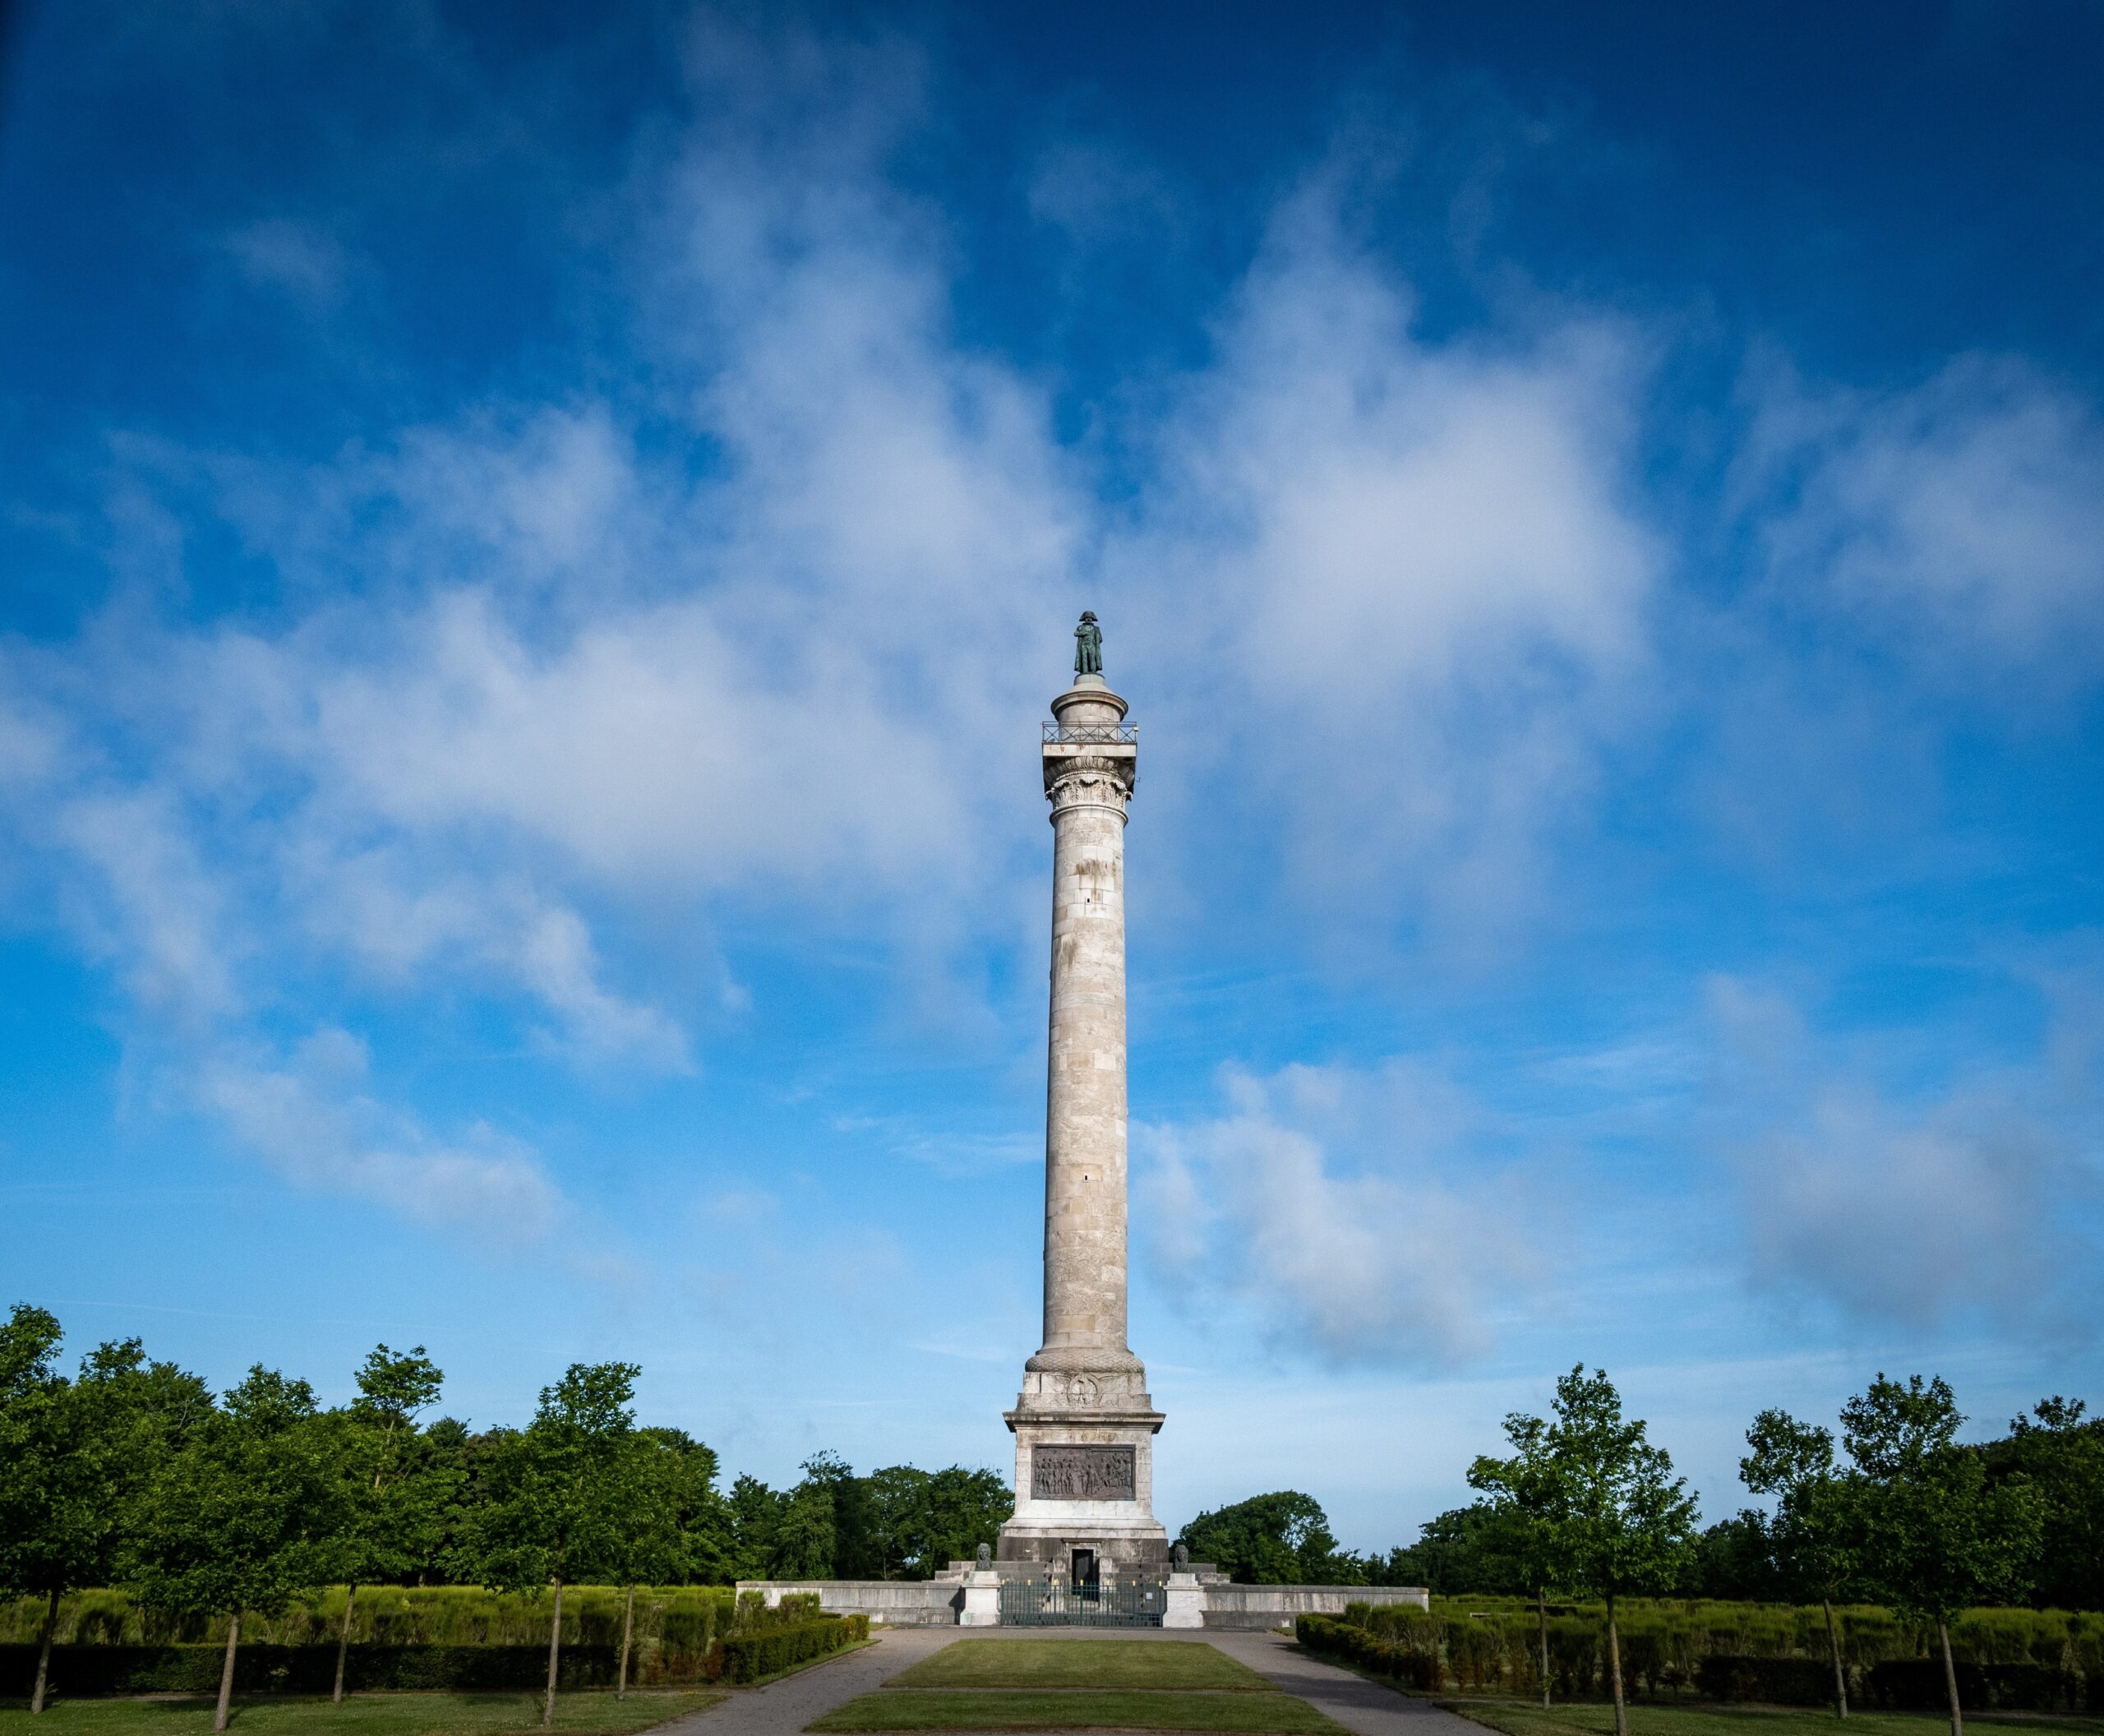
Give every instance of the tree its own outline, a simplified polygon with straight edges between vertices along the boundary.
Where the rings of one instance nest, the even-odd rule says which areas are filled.
[[[257,1366],[191,1430],[181,1448],[165,1460],[134,1507],[126,1575],[134,1596],[144,1608],[228,1618],[228,1631],[214,1729],[223,1732],[227,1723],[243,1612],[275,1615],[324,1578],[333,1540],[340,1527],[340,1483],[332,1475],[312,1391],[307,1383]]]
[[[613,1473],[606,1484],[608,1511],[605,1523],[604,1564],[625,1591],[616,1698],[625,1698],[633,1632],[634,1594],[638,1582],[666,1583],[721,1572],[725,1531],[721,1502],[713,1486],[717,1461],[714,1452],[675,1429],[635,1429],[621,1438]]]
[[[95,1535],[94,1514],[103,1468],[90,1444],[79,1438],[77,1408],[54,1364],[62,1332],[56,1318],[43,1309],[21,1303],[0,1329],[0,1596],[48,1595],[30,1709],[35,1715],[44,1711],[52,1644],[62,1594],[92,1570]]]
[[[2017,1476],[2028,1479],[2042,1509],[2042,1546],[2034,1581],[2033,1600],[2044,1606],[2082,1610],[2104,1609],[2104,1419],[2085,1419],[2086,1405],[2056,1396],[2040,1401],[2029,1416],[2014,1419],[2009,1437],[1982,1449],[1990,1478],[1997,1483]]]
[[[1696,1506],[1664,1451],[1648,1443],[1645,1422],[1624,1420],[1619,1394],[1603,1369],[1587,1378],[1581,1363],[1557,1381],[1552,1421],[1517,1415],[1507,1422],[1508,1434],[1535,1442],[1553,1558],[1546,1578],[1568,1589],[1598,1596],[1603,1600],[1617,1736],[1628,1736],[1616,1607],[1620,1595],[1666,1591],[1674,1581],[1691,1542]]]
[[[498,1591],[551,1587],[553,1598],[542,1724],[551,1725],[557,1683],[563,1586],[617,1554],[620,1540],[611,1521],[618,1508],[619,1464],[633,1424],[634,1383],[641,1370],[632,1364],[572,1364],[560,1382],[542,1390],[535,1417],[527,1430],[504,1432],[491,1438],[482,1471],[482,1505],[476,1517],[473,1550],[482,1581]]]
[[[863,1480],[869,1517],[870,1558],[878,1577],[927,1579],[953,1561],[971,1559],[980,1543],[993,1544],[1013,1508],[1013,1493],[1006,1480],[994,1471],[953,1466],[930,1473],[907,1465],[882,1468]]]
[[[1526,1595],[1535,1591],[1508,1519],[1491,1501],[1479,1501],[1467,1507],[1448,1510],[1423,1523],[1414,1544],[1393,1549],[1378,1567],[1377,1584],[1423,1586],[1438,1595],[1471,1593],[1502,1595]]]
[[[429,1551],[438,1517],[433,1508],[434,1479],[416,1474],[425,1468],[417,1451],[416,1417],[439,1397],[444,1376],[420,1345],[399,1355],[384,1343],[376,1346],[355,1377],[360,1397],[338,1420],[339,1466],[346,1481],[346,1524],[337,1540],[346,1595],[335,1670],[332,1700],[339,1704],[344,1694],[347,1655],[358,1583],[404,1576]]]
[[[741,1474],[733,1483],[727,1503],[731,1539],[731,1576],[735,1580],[773,1577],[787,1497],[749,1474]]]
[[[1837,1472],[1832,1431],[1797,1420],[1778,1408],[1761,1411],[1746,1433],[1749,1455],[1741,1461],[1741,1479],[1753,1493],[1777,1497],[1776,1512],[1768,1530],[1773,1561],[1791,1596],[1815,1596],[1822,1606],[1834,1683],[1838,1718],[1848,1717],[1847,1688],[1833,1605],[1859,1571],[1856,1546],[1860,1515],[1856,1484]]]
[[[1542,1419],[1513,1412],[1505,1419],[1504,1429],[1514,1453],[1506,1460],[1479,1456],[1468,1471],[1470,1485],[1490,1495],[1484,1524],[1479,1528],[1484,1542],[1493,1537],[1537,1597],[1539,1677],[1543,1708],[1551,1706],[1551,1684],[1545,1593],[1562,1562],[1557,1525],[1566,1503],[1562,1482],[1562,1467],[1555,1456],[1553,1432]]]
[[[1236,1582],[1263,1584],[1359,1583],[1366,1578],[1363,1564],[1339,1549],[1322,1508],[1312,1497],[1297,1491],[1280,1491],[1254,1497],[1223,1508],[1201,1513],[1186,1526],[1179,1539],[1194,1559],[1211,1562]]]
[[[2039,1506],[2027,1480],[2019,1475],[1991,1486],[1982,1453],[1957,1444],[1955,1434],[1963,1421],[1949,1386],[1938,1376],[1925,1384],[1918,1374],[1903,1384],[1880,1374],[1863,1394],[1849,1400],[1842,1412],[1845,1445],[1867,1486],[1865,1566],[1885,1601],[1903,1614],[1935,1623],[1940,1643],[1953,1736],[1963,1736],[1963,1719],[1948,1624],[1962,1610],[1980,1602],[2019,1596],[2026,1588],[2039,1540]]]

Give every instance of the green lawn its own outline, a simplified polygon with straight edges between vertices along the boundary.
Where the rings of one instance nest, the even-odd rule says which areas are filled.
[[[1245,1733],[1286,1733],[1286,1736],[1346,1736],[1342,1728],[1303,1701],[1282,1693],[1259,1694],[1237,1692],[930,1690],[886,1688],[851,1701],[807,1726],[813,1732],[888,1732],[916,1730],[1049,1730],[1114,1729]],[[1132,1649],[1147,1651],[1181,1649],[1141,1644]]]
[[[987,1637],[958,1641],[887,1680],[886,1688],[1034,1688],[1197,1689],[1276,1693],[1276,1685],[1208,1644],[1197,1642],[1034,1639]]]
[[[1949,1727],[1945,1713],[1859,1712],[1853,1709],[1844,1725],[1829,1711],[1700,1706],[1676,1706],[1631,1705],[1628,1712],[1631,1736],[1930,1736]],[[1611,1736],[1614,1722],[1612,1706],[1594,1704],[1559,1706],[1545,1713],[1539,1706],[1506,1701],[1442,1700],[1438,1703],[1506,1736]],[[2093,1715],[1997,1715],[1968,1712],[1965,1722],[2007,1734],[2014,1728],[2050,1730],[2056,1736],[2104,1736],[2104,1719]]]
[[[501,1736],[540,1730],[541,1697],[534,1693],[389,1692],[351,1695],[339,1706],[325,1697],[277,1695],[235,1697],[229,1731],[241,1736]],[[23,1701],[0,1702],[0,1736],[210,1736],[215,1702],[208,1696],[153,1699],[92,1699],[60,1701],[34,1720]],[[556,1730],[593,1736],[624,1736],[716,1703],[726,1697],[720,1692],[633,1692],[623,1701],[607,1692],[579,1692],[557,1696]]]

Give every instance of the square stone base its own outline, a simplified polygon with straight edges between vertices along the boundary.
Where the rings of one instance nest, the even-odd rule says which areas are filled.
[[[1170,1540],[1151,1510],[1151,1447],[1163,1418],[1139,1394],[1140,1407],[1086,1410],[1045,1405],[1036,1393],[1027,1391],[1018,1408],[1005,1415],[1016,1438],[1016,1513],[1001,1531],[997,1554],[1003,1563],[1035,1563],[1063,1581],[1069,1577],[1076,1550],[1092,1551],[1101,1577],[1113,1581],[1166,1577]]]

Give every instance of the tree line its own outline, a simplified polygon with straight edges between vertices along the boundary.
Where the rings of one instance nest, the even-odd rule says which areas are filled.
[[[1505,1420],[1507,1454],[1477,1458],[1467,1474],[1479,1500],[1429,1521],[1415,1544],[1373,1558],[1338,1549],[1319,1506],[1303,1494],[1281,1491],[1199,1516],[1180,1540],[1237,1577],[1260,1581],[1422,1585],[1437,1593],[1524,1595],[1535,1602],[1547,1704],[1548,1598],[1576,1595],[1599,1600],[1618,1736],[1627,1736],[1616,1603],[1628,1595],[1682,1595],[1817,1604],[1824,1609],[1837,1716],[1848,1716],[1847,1687],[1834,1615],[1836,1604],[1878,1602],[1936,1632],[1954,1736],[1963,1736],[1949,1624],[1966,1607],[2026,1600],[2071,1609],[2104,1608],[2104,1422],[2087,1419],[2081,1402],[2047,1398],[1997,1442],[1966,1445],[1956,1438],[1965,1420],[1944,1379],[1877,1378],[1841,1408],[1839,1431],[1769,1409],[1749,1427],[1740,1475],[1750,1492],[1773,1503],[1699,1531],[1695,1502],[1641,1420],[1628,1417],[1608,1375],[1579,1366],[1559,1380],[1548,1417],[1515,1412]]]
[[[42,1711],[60,1599],[75,1589],[115,1585],[151,1612],[228,1621],[215,1730],[225,1728],[243,1613],[275,1616],[321,1585],[348,1586],[335,1679],[339,1700],[358,1586],[478,1583],[498,1591],[549,1591],[551,1600],[545,1722],[552,1721],[565,1586],[590,1582],[628,1587],[619,1681],[625,1692],[635,1586],[730,1583],[740,1578],[925,1577],[994,1539],[1013,1507],[1006,1480],[990,1471],[893,1466],[860,1477],[835,1454],[814,1456],[794,1488],[777,1489],[748,1475],[719,1489],[717,1454],[679,1429],[636,1423],[634,1364],[577,1364],[543,1392],[528,1425],[481,1429],[433,1411],[444,1376],[424,1350],[375,1346],[355,1375],[356,1399],[324,1408],[307,1382],[258,1366],[222,1395],[173,1363],[150,1360],[136,1338],[99,1345],[69,1377],[59,1367],[62,1327],[48,1311],[21,1304],[0,1327],[0,1595],[47,1600],[30,1710]]]

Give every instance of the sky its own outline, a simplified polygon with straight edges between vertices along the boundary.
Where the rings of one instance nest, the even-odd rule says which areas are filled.
[[[1314,1494],[1348,1545],[1385,1549],[1467,1495],[1465,1467],[1576,1363],[1607,1368],[1715,1519],[1737,1509],[1743,1429],[1770,1404],[1825,1422],[1876,1373],[1945,1374],[1981,1438],[2049,1392],[2104,1401],[2104,936],[2097,792],[2104,764],[2104,12],[2088,4],[689,7],[74,1],[7,14],[0,115],[0,1297],[54,1309],[75,1351],[131,1334],[224,1387],[261,1360],[341,1399],[372,1343],[430,1347],[456,1415],[514,1424],[572,1360],[639,1362],[640,1409],[777,1484],[807,1457],[1009,1467],[1000,1416],[1037,1341],[1050,854],[1036,746],[1087,607],[1142,745],[1128,837],[1133,1345],[1150,1367],[1164,1520],[1276,1487]]]

